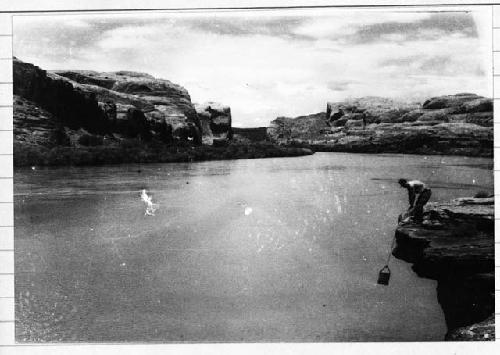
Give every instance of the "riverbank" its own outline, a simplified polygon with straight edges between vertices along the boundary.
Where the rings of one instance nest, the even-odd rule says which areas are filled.
[[[244,144],[230,143],[226,146],[212,146],[204,145],[200,146],[184,144],[180,145],[166,145],[153,142],[146,143],[133,140],[129,140],[117,144],[82,147],[66,146],[47,147],[14,143],[14,166],[54,166],[69,165],[76,166],[133,163],[163,163],[239,159],[251,159],[281,157],[290,157],[315,154],[311,149],[297,147],[283,147],[268,142]]]
[[[448,330],[445,340],[495,340],[494,317],[494,204],[494,197],[488,198],[459,198],[446,203],[430,203],[424,214],[424,221],[422,225],[410,224],[399,225],[395,232],[396,246],[393,252],[394,256],[413,264],[413,270],[421,277],[437,280],[438,284],[437,288],[438,300],[443,310]]]

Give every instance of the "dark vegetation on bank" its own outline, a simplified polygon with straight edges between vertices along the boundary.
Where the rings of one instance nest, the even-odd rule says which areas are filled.
[[[132,163],[156,163],[191,162],[209,160],[252,159],[275,157],[287,157],[313,154],[312,150],[296,147],[283,147],[267,142],[245,144],[231,143],[226,146],[197,146],[185,144],[181,145],[165,145],[158,142],[152,142],[146,143],[135,140],[124,140],[117,145],[109,146],[100,145],[83,147],[57,146],[51,148],[18,144],[14,142],[14,166],[28,166],[47,165],[51,166],[62,165],[71,165],[75,166]]]

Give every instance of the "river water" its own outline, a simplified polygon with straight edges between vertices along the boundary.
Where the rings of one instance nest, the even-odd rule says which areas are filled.
[[[376,285],[377,274],[387,258],[398,215],[407,205],[407,193],[395,183],[399,177],[420,178],[432,187],[432,202],[471,195],[480,190],[493,191],[492,159],[439,156],[347,154],[341,153],[317,153],[306,157],[170,164],[128,165],[99,167],[19,169],[15,171],[15,234],[16,336],[19,341],[80,341],[103,342],[128,341],[182,342],[335,341],[409,341],[442,340],[446,331],[443,314],[437,302],[435,281],[418,278],[407,263],[393,258],[390,262],[392,277],[388,287]],[[159,207],[154,216],[145,215],[145,205],[140,199],[140,190],[145,188]]]

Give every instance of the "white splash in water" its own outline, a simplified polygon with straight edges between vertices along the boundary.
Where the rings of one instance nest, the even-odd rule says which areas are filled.
[[[154,216],[155,211],[159,208],[159,205],[152,202],[152,196],[148,195],[145,189],[144,188],[141,192],[141,199],[145,204],[146,202],[146,208],[145,215]]]
[[[250,207],[245,207],[244,213],[246,216],[250,215],[253,211],[254,210]]]
[[[334,196],[335,200],[336,208],[337,206],[337,211],[339,214],[342,213],[342,208],[339,196],[335,194]]]

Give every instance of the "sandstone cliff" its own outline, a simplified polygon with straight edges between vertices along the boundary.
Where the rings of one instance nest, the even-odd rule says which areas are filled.
[[[419,276],[437,280],[438,300],[443,309],[448,330],[447,340],[495,340],[494,315],[494,197],[489,198],[461,198],[445,203],[432,203],[426,208],[423,225],[403,224],[396,229],[396,245],[392,255],[413,264],[413,269]]]
[[[55,71],[50,75],[55,78],[60,77],[66,78],[75,89],[94,94],[104,112],[109,120],[113,123],[111,129],[116,132],[124,134],[130,133],[129,128],[129,121],[135,121],[137,126],[141,122],[159,137],[168,140],[170,133],[174,138],[182,140],[191,139],[197,143],[201,143],[201,125],[187,90],[180,86],[163,79],[157,79],[148,74],[135,72],[123,71],[104,73],[89,71]]]
[[[298,117],[294,119],[281,117],[271,122],[268,133],[276,141],[282,143],[298,142],[311,145],[316,151],[338,151],[347,152],[441,154],[479,156],[491,157],[493,153],[493,107],[492,100],[472,94],[458,94],[431,98],[420,105],[381,98],[372,97],[357,99],[336,103],[328,103],[326,113]]]
[[[108,135],[116,139],[129,138],[137,138],[148,141],[153,138],[168,143],[179,141],[190,141],[194,144],[201,144],[203,137],[231,138],[231,117],[229,107],[210,102],[211,107],[210,111],[201,111],[199,116],[186,89],[167,80],[155,78],[148,74],[126,71],[105,73],[90,71],[58,71],[48,72],[28,63],[23,62],[14,58],[14,93],[19,100],[28,100],[32,106],[36,106],[50,114],[49,120],[56,126],[74,130],[82,129],[90,133],[103,136]],[[22,125],[23,116],[16,106],[15,115],[19,113],[16,122]],[[202,122],[208,114],[210,122],[203,131]],[[37,130],[36,121],[31,121],[32,129]]]

